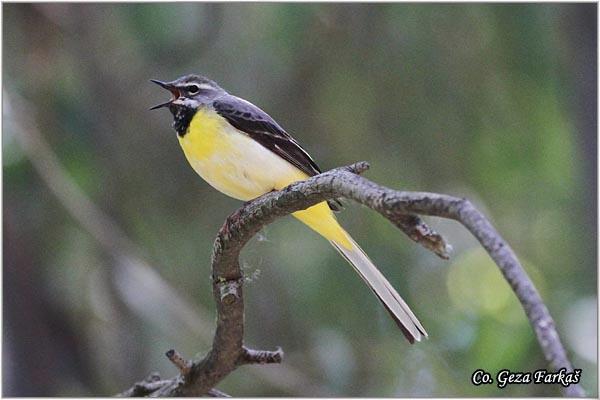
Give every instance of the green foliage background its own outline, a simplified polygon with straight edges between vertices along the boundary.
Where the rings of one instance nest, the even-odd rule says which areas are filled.
[[[147,81],[151,78],[170,80],[189,72],[206,74],[231,92],[260,105],[293,134],[325,169],[365,159],[373,165],[366,177],[393,188],[447,193],[467,197],[483,210],[514,248],[545,299],[575,366],[583,369],[583,384],[589,395],[597,396],[596,145],[596,5],[410,4],[54,4],[4,4],[3,44],[4,120],[15,117],[6,99],[15,93],[30,102],[26,118],[34,119],[75,182],[129,234],[147,261],[196,311],[190,317],[161,297],[162,289],[144,279],[125,279],[111,256],[69,215],[36,174],[18,144],[17,136],[28,134],[5,122],[3,140],[4,218],[3,395],[112,395],[157,369],[165,378],[176,373],[163,353],[172,347],[191,358],[209,350],[214,312],[209,280],[209,260],[214,235],[227,215],[240,204],[207,186],[188,166],[178,146],[167,111],[149,112],[148,107],[165,100],[165,93]],[[449,396],[556,396],[558,386],[472,386],[469,379],[474,369],[530,371],[547,366],[521,308],[490,259],[460,225],[437,219],[428,220],[454,244],[455,255],[446,263],[411,242],[385,220],[371,211],[350,204],[339,218],[407,300],[430,333],[430,340],[411,347],[350,267],[324,241],[289,217],[266,228],[244,253],[244,267],[251,280],[247,285],[247,344],[270,349],[281,344],[287,355],[283,366],[244,367],[227,378],[218,388],[236,395]]]

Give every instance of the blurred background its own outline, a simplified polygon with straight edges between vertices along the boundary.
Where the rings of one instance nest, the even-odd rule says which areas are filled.
[[[470,198],[489,218],[515,250],[546,301],[575,367],[583,369],[582,382],[589,395],[597,397],[596,140],[596,4],[467,5],[357,4],[3,4],[3,218],[3,392],[4,396],[114,395],[156,370],[165,378],[177,373],[163,353],[173,347],[187,357],[201,357],[211,346],[215,316],[209,276],[212,242],[225,217],[241,204],[209,188],[187,164],[177,142],[168,111],[147,111],[169,96],[147,79],[171,80],[190,72],[203,74],[266,110],[303,144],[324,170],[366,159],[373,166],[365,177],[394,188],[445,193]],[[519,303],[488,256],[458,223],[432,218],[426,220],[452,243],[456,252],[446,262],[412,242],[378,214],[350,203],[339,218],[421,318],[431,338],[411,347],[366,286],[326,242],[289,216],[269,226],[245,249],[242,260],[248,279],[246,287],[246,344],[259,349],[282,346],[287,355],[282,365],[242,367],[226,378],[218,388],[237,396],[559,396],[558,386],[473,386],[469,380],[475,369],[533,371],[547,365]]]

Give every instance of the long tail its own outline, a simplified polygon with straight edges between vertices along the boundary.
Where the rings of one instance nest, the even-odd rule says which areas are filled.
[[[295,217],[329,240],[336,249],[354,268],[383,304],[411,344],[428,336],[420,322],[400,296],[388,281],[359,246],[339,224],[329,209],[326,203],[320,203],[308,209],[294,213]]]

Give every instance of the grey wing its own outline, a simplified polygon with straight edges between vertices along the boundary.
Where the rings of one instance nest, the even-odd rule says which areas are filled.
[[[232,95],[226,95],[214,101],[213,106],[216,112],[224,118],[237,129],[243,132],[266,148],[292,164],[309,176],[313,176],[322,172],[316,163],[297,141],[293,138],[271,117],[258,107],[247,101]],[[335,199],[328,202],[333,211],[340,211],[341,203]]]
[[[321,172],[320,168],[302,147],[280,126],[265,112],[253,104],[232,95],[228,95],[216,100],[213,104],[216,112],[227,120],[231,124],[239,130],[245,133],[260,144],[286,160],[310,176],[313,176]]]

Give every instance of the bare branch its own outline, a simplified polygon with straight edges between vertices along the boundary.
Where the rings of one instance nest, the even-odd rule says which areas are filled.
[[[190,371],[191,367],[191,363],[183,358],[176,350],[172,349],[166,352],[167,358],[175,365],[183,376],[186,376]]]
[[[432,251],[442,259],[449,259],[452,248],[441,235],[431,228],[416,214],[407,213],[398,216],[392,221],[394,225],[404,232],[408,237],[428,250]],[[340,170],[346,170],[355,174],[361,174],[370,168],[369,162],[361,161],[349,166],[341,167]]]
[[[424,247],[432,251],[441,258],[446,260],[450,258],[450,254],[452,250],[452,246],[448,244],[442,236],[428,226],[418,215],[412,214],[401,214],[391,222],[405,233],[414,241],[420,244]]]
[[[208,395],[210,397],[231,397],[231,396],[217,389],[214,388],[209,390]]]
[[[238,365],[251,364],[260,364],[277,363],[281,363],[283,359],[284,354],[280,346],[276,351],[272,351],[254,350],[243,346],[242,352],[238,360]]]
[[[151,374],[146,378],[142,381],[135,383],[132,387],[125,391],[117,395],[117,397],[143,397],[148,395],[169,383],[160,379],[160,375],[156,372]]]

